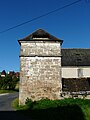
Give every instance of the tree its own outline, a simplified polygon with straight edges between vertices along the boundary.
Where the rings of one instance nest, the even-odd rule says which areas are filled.
[[[0,80],[0,89],[2,89],[7,90],[5,89],[11,90],[15,90],[15,88],[19,80],[20,79],[15,76],[13,77],[9,75],[6,75],[6,77],[2,77]]]

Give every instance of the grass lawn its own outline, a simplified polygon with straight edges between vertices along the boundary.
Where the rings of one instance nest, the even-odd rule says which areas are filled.
[[[24,115],[28,116],[28,118],[31,118],[35,120],[90,120],[90,100],[74,99],[70,99],[58,100],[52,101],[54,100],[41,100],[36,102],[32,102],[29,100],[26,104],[25,106],[19,106],[18,104],[18,100],[17,98],[14,102],[13,100],[13,105],[16,110],[20,112],[21,111],[22,111]]]
[[[6,93],[10,93],[18,91],[19,90],[0,90],[0,94]]]

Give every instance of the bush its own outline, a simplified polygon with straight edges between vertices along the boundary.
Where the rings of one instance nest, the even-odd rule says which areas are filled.
[[[34,103],[31,99],[27,98],[25,104],[26,105],[28,109],[32,109],[33,107],[33,103]]]

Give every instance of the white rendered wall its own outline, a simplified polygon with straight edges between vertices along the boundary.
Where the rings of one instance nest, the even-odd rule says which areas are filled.
[[[62,67],[62,77],[65,78],[78,78],[79,77],[78,74],[78,69],[82,69],[82,73],[83,73],[82,77],[90,77],[90,67],[79,67],[81,68],[77,67]]]
[[[84,77],[90,77],[90,67],[88,68],[83,68],[83,71]]]
[[[72,67],[74,68],[66,67],[62,67],[62,77],[65,78],[77,78],[77,68]]]

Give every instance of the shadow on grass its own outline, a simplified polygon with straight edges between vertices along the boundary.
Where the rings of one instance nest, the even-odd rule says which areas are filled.
[[[76,105],[72,105],[74,106],[67,106],[54,108],[44,109],[36,110],[20,111],[11,111],[9,112],[10,111],[5,112],[5,111],[0,112],[0,120],[85,120],[84,115],[80,107]]]

